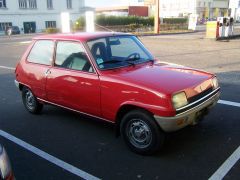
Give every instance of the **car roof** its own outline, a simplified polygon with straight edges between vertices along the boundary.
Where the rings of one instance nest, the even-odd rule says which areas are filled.
[[[37,40],[49,39],[52,40],[79,40],[83,42],[85,42],[89,40],[105,37],[113,36],[126,35],[132,35],[132,34],[116,32],[98,32],[88,33],[85,32],[81,33],[70,33],[62,34],[46,35],[38,36],[32,39]]]

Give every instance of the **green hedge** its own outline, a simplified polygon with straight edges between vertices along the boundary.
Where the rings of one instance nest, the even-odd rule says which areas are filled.
[[[153,26],[154,24],[154,18],[152,17],[147,17],[129,16],[108,16],[100,15],[96,17],[96,23],[102,26],[107,26],[122,25],[137,24],[141,24],[145,26]]]
[[[186,24],[188,22],[188,18],[163,18],[163,23],[170,24]]]
[[[128,25],[133,25],[150,26],[154,26],[154,17],[148,17],[130,16],[112,16],[98,15],[97,14],[95,23],[101,26],[109,26]],[[164,24],[186,24],[188,21],[188,19],[186,18],[164,18],[163,21]],[[82,16],[76,22],[74,26],[74,29],[83,29],[85,26],[85,18],[86,17]]]

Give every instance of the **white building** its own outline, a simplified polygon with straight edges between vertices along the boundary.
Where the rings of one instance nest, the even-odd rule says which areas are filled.
[[[227,16],[228,10],[229,1],[227,0],[160,0],[160,16],[163,17],[176,17],[183,16],[191,14],[196,14],[201,18],[215,18],[219,16]]]
[[[84,0],[0,0],[0,30],[1,32],[5,31],[6,27],[11,26],[18,26],[22,32],[26,33],[35,32],[40,32],[45,29],[51,27],[57,28],[61,28],[61,12],[70,12],[70,20],[74,22],[81,14],[80,9],[84,7]]]
[[[231,17],[234,17],[235,20],[240,22],[240,0],[230,0],[229,7],[231,10]]]

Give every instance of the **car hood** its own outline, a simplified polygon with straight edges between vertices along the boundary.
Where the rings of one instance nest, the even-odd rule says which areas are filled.
[[[213,76],[213,74],[198,70],[178,65],[175,64],[163,63],[158,62],[154,64],[130,66],[131,67],[112,70],[108,74],[108,78],[109,76],[117,80],[122,82],[125,84],[129,84],[143,88],[149,89],[166,94],[173,94],[180,91],[190,92],[189,97],[194,95],[210,87],[211,85],[211,80],[210,80]],[[199,86],[201,86],[199,91],[195,89]],[[189,91],[194,90],[194,93]]]

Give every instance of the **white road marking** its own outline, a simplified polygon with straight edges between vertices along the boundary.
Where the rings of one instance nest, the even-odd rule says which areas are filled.
[[[20,44],[28,44],[32,42],[33,41],[24,41],[20,42]]]
[[[26,149],[48,161],[62,168],[67,171],[80,177],[87,180],[98,180],[100,179],[96,177],[83,171],[53,156],[31,145],[11,135],[4,131],[0,130],[0,136],[1,136],[9,140]]]
[[[240,103],[228,101],[223,100],[219,100],[218,103],[221,104],[227,105],[231,106],[240,107]]]
[[[0,68],[4,69],[15,70],[15,68],[11,67],[4,66],[0,66]]]
[[[234,152],[221,166],[209,179],[210,180],[222,180],[225,176],[230,170],[237,162],[240,158],[240,145]]]

